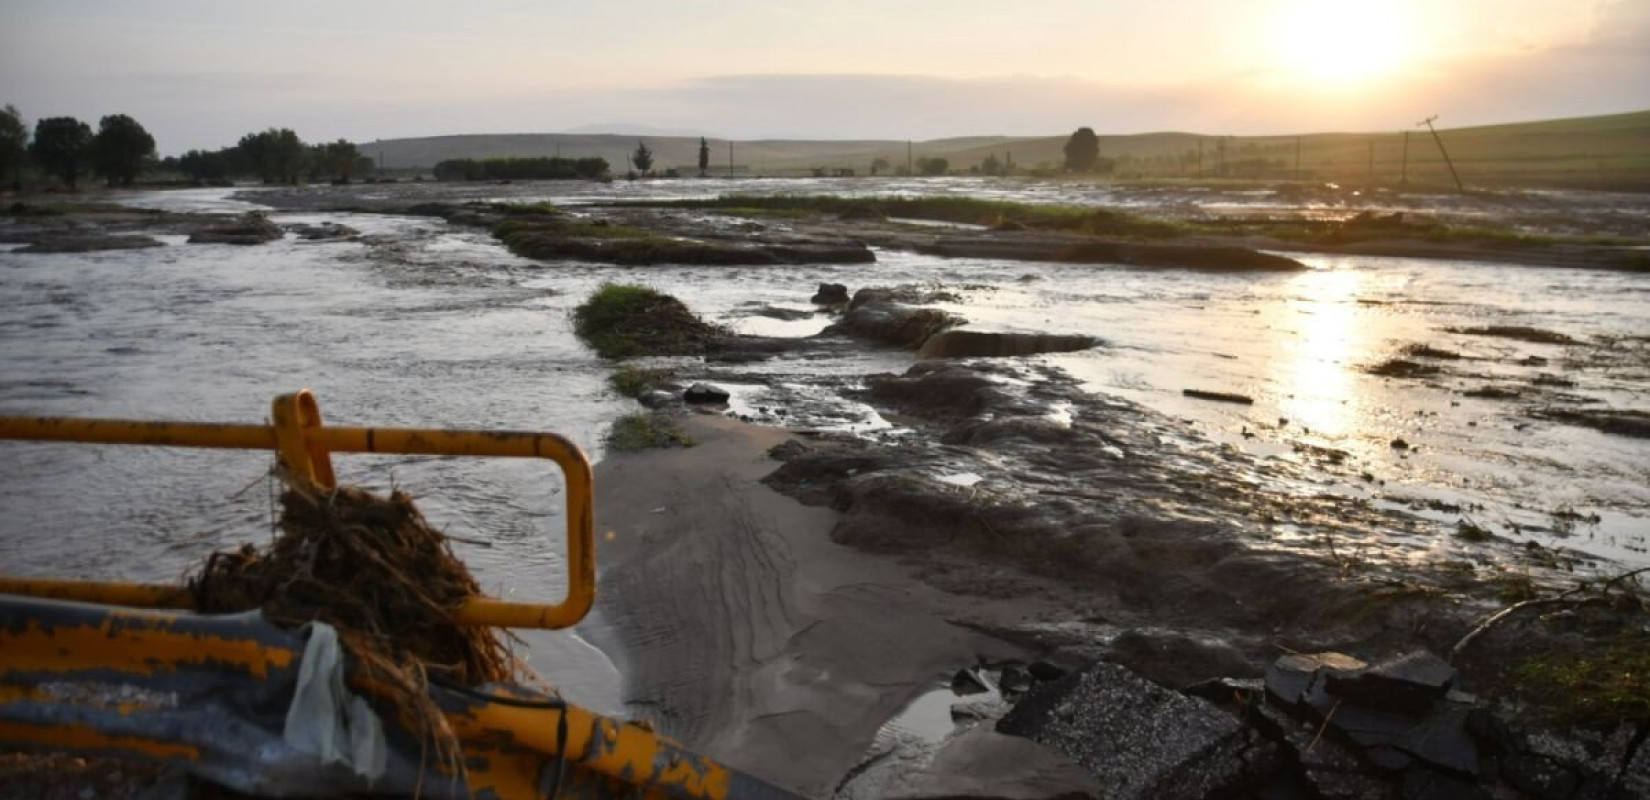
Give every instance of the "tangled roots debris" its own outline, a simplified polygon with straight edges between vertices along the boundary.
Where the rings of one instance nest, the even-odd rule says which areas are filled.
[[[470,598],[480,595],[480,586],[452,551],[446,537],[427,523],[408,495],[396,490],[388,498],[355,488],[324,490],[292,485],[283,492],[279,535],[265,550],[252,545],[213,554],[189,584],[197,610],[213,614],[260,609],[269,621],[288,628],[319,620],[334,626],[351,657],[355,679],[399,714],[402,722],[432,745],[437,762],[459,770],[457,741],[427,693],[427,680],[471,686],[511,679],[514,663],[506,647],[485,627],[460,625],[454,613]]]

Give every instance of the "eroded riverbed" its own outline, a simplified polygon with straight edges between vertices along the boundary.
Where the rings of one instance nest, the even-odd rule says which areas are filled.
[[[973,328],[1087,334],[1104,341],[1093,350],[1042,358],[1094,392],[1117,395],[1164,413],[1164,446],[1231,449],[1251,460],[1276,460],[1275,490],[1351,496],[1450,526],[1465,517],[1501,536],[1634,564],[1650,563],[1650,448],[1638,440],[1530,416],[1560,390],[1574,406],[1646,407],[1645,331],[1650,331],[1650,289],[1642,275],[1394,258],[1298,255],[1311,272],[1251,275],[956,259],[882,250],[875,265],[626,268],[526,260],[509,254],[484,231],[393,214],[276,213],[277,223],[341,222],[363,232],[357,241],[306,243],[290,238],[263,246],[185,245],[177,234],[160,235],[168,246],[133,252],[39,255],[0,252],[0,411],[17,413],[252,421],[278,392],[314,388],[330,421],[357,424],[549,429],[565,433],[599,456],[604,426],[634,405],[605,389],[606,367],[573,338],[567,312],[602,281],[643,281],[677,296],[710,319],[761,335],[810,336],[831,321],[806,302],[817,283],[932,286],[937,306],[969,319]],[[214,549],[268,534],[272,514],[264,455],[6,443],[0,474],[0,509],[9,521],[0,556],[7,572],[170,582]],[[547,468],[516,463],[436,459],[340,458],[344,481],[411,490],[431,519],[453,535],[491,593],[550,599],[560,592],[562,506]],[[789,358],[717,370],[737,413],[777,425],[841,428],[882,436],[913,436],[911,427],[853,399],[867,374],[905,371],[912,353],[865,348],[824,358]],[[376,193],[401,203],[457,196],[566,202],[713,195],[723,191],[926,191],[1060,202],[1102,202],[1105,193],[1062,187],[958,181],[865,183],[680,181],[631,185],[376,186],[319,198],[338,207]],[[610,710],[618,705],[617,678],[603,657],[575,642],[534,636],[534,657],[575,699]],[[134,196],[127,202],[181,212],[237,212],[253,207],[259,194],[205,190]],[[1283,205],[1313,214],[1347,208],[1346,201],[1158,197],[1160,207],[1187,214]],[[1365,371],[1419,343],[1464,356],[1421,378],[1387,378]],[[1576,342],[1559,346],[1445,332],[1447,328],[1513,324],[1560,332]],[[1587,231],[1614,226],[1621,199],[1603,195],[1574,201]],[[1227,405],[1183,396],[1185,388],[1246,394],[1253,405]],[[1517,214],[1561,213],[1562,197],[1520,204]],[[1406,542],[1421,558],[1460,541]],[[1516,398],[1467,395],[1488,386],[1519,388]],[[775,307],[796,312],[787,321],[754,313]],[[970,487],[1013,477],[971,473]],[[1311,453],[1345,452],[1332,466]],[[1573,386],[1538,384],[1551,374]]]

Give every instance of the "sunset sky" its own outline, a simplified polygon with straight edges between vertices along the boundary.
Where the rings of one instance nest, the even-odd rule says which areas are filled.
[[[736,0],[729,2],[478,0],[462,3],[359,0],[270,4],[197,0],[5,0],[0,3],[0,103],[16,104],[27,119],[68,114],[93,122],[104,113],[128,112],[150,128],[164,153],[229,144],[248,130],[287,125],[309,140],[500,132],[545,132],[626,124],[744,138],[923,138],[980,134],[1055,134],[1086,124],[1108,134],[1170,129],[1222,133],[1398,129],[1435,112],[1449,126],[1650,109],[1650,0],[1162,0],[1141,4],[1099,0],[929,0]]]

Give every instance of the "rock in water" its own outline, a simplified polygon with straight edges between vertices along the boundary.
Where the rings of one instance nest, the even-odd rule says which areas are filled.
[[[844,284],[826,283],[820,283],[816,293],[810,300],[813,304],[831,306],[844,305],[848,303],[850,298],[848,289]]]
[[[254,211],[243,215],[233,223],[208,227],[192,232],[188,243],[255,245],[282,239],[285,233],[281,227],[270,221],[264,214]]]
[[[965,323],[962,318],[939,309],[910,307],[893,301],[886,290],[861,289],[839,322],[826,329],[825,333],[846,335],[899,347],[918,348],[940,331]]]
[[[667,408],[677,405],[679,401],[675,395],[661,390],[649,390],[638,395],[636,399],[644,407],[655,410]]]
[[[705,383],[694,383],[684,393],[683,398],[686,403],[698,405],[726,404],[730,397],[729,392],[713,385]]]
[[[1115,664],[1100,663],[1055,682],[1038,686],[997,724],[999,732],[1026,737],[1067,755],[1111,789],[1116,800],[1199,800],[1242,788],[1267,772],[1276,751],[1236,719],[1206,701],[1166,689]]]
[[[945,330],[930,336],[917,353],[922,358],[1010,357],[1083,350],[1094,346],[1098,341],[1089,336],[1033,333],[997,333],[961,330]]]
[[[133,234],[123,234],[109,235],[95,232],[81,233],[71,232],[45,235],[17,252],[24,253],[73,253],[136,249],[164,246],[162,242],[149,236]]]
[[[285,229],[293,233],[300,239],[306,241],[332,241],[350,239],[359,236],[359,231],[347,226],[330,222],[323,222],[317,225],[302,224],[298,225],[288,225]]]

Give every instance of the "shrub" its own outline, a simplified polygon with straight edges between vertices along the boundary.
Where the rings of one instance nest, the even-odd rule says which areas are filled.
[[[574,311],[575,333],[593,347],[601,357],[615,360],[640,355],[695,355],[703,353],[708,345],[723,334],[721,329],[699,319],[678,299],[645,286],[607,283],[602,286]]]

